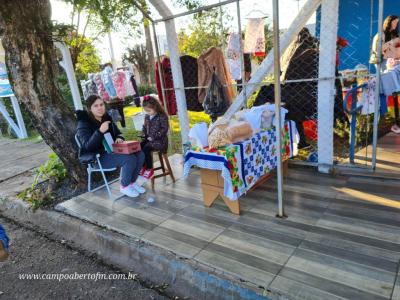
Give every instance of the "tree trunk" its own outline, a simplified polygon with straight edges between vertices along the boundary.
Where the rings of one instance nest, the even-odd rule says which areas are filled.
[[[149,73],[147,77],[151,80],[147,83],[155,83],[155,71],[154,67],[155,65],[154,54],[153,50],[152,43],[150,28],[150,21],[146,21],[148,22],[144,22],[144,29],[146,41],[146,49],[148,54],[148,58],[149,68],[148,67]]]
[[[58,87],[57,78],[59,67],[52,38],[51,8],[49,0],[37,0],[33,1],[17,0],[0,0],[0,27],[2,38],[2,43],[5,50],[6,62],[9,77],[15,95],[26,107],[34,125],[44,140],[59,157],[63,162],[70,176],[78,183],[82,184],[86,182],[86,174],[84,169],[78,162],[78,152],[74,140],[74,136],[76,128],[76,119],[73,112],[66,105]]]

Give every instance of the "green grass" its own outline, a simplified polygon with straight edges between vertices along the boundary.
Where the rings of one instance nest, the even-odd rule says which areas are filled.
[[[141,131],[137,131],[134,127],[132,117],[135,114],[142,111],[142,108],[132,107],[124,107],[124,113],[126,121],[126,128],[122,128],[121,130],[124,136],[128,140],[140,140],[139,136],[141,133]],[[169,154],[182,153],[182,145],[180,131],[179,121],[178,116],[170,116],[170,141]],[[198,112],[188,111],[189,122],[189,126],[192,127],[195,123],[206,122],[208,125],[211,121],[209,116],[203,112]]]

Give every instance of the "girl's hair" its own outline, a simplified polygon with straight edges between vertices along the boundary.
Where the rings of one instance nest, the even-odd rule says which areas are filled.
[[[153,109],[159,114],[167,115],[165,111],[158,100],[155,98],[151,96],[145,96],[143,102],[142,106],[145,107],[147,107]]]
[[[90,118],[95,121],[98,122],[95,118],[91,111],[91,107],[98,99],[102,100],[100,96],[96,95],[91,95],[89,96],[88,96],[85,102],[86,104],[86,109]]]
[[[384,42],[387,42],[394,38],[398,37],[399,36],[398,32],[398,28],[397,28],[394,30],[392,30],[392,23],[394,20],[398,20],[398,16],[394,15],[390,15],[386,17],[384,21],[383,26]]]

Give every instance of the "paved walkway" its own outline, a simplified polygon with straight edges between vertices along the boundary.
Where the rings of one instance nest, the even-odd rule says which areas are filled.
[[[46,161],[51,151],[47,145],[43,142],[21,141],[13,139],[0,139],[0,197],[13,196],[24,189],[30,186],[33,181],[32,171]]]
[[[198,171],[194,171],[188,179],[183,179],[178,172],[178,182],[157,180],[156,193],[150,193],[138,199],[130,199],[120,196],[117,183],[113,185],[113,200],[103,191],[85,194],[60,204],[57,209],[66,213],[135,238],[157,245],[182,257],[210,266],[223,273],[231,275],[235,283],[243,285],[261,294],[265,290],[270,290],[294,299],[400,299],[400,281],[398,277],[400,256],[400,204],[399,181],[388,179],[378,179],[355,176],[333,176],[322,175],[312,170],[295,168],[290,169],[289,176],[285,182],[285,198],[287,219],[276,219],[276,182],[272,180],[249,194],[241,200],[242,216],[232,215],[221,200],[210,208],[204,207]],[[183,168],[178,157],[174,157],[172,164],[177,172]],[[157,200],[151,204],[147,203],[149,196]]]

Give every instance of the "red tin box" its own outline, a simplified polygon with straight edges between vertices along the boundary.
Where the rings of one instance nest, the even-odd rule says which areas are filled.
[[[141,146],[139,141],[126,141],[122,143],[115,143],[111,146],[113,146],[113,152],[119,154],[128,154],[135,153],[141,151]]]

